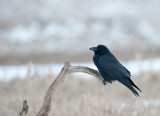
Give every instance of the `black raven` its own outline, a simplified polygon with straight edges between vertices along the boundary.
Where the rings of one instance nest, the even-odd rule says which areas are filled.
[[[131,74],[130,73],[116,58],[109,50],[106,46],[102,45],[98,45],[97,47],[93,47],[89,49],[93,51],[94,51],[94,55],[93,59],[94,63],[97,67],[100,73],[100,74],[104,80],[103,81],[103,82],[105,86],[106,82],[111,83],[116,80],[122,83],[123,84],[132,91],[135,95],[136,96],[138,95],[139,96],[138,92],[135,89],[135,88],[139,90],[141,93],[141,91],[133,82],[130,78],[131,78]]]

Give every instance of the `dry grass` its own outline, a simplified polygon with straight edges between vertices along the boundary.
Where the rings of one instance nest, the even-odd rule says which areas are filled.
[[[95,79],[90,80],[86,80],[79,78],[75,78],[71,77],[67,78],[61,88],[59,88],[53,101],[51,110],[48,116],[105,116],[109,115],[116,116],[158,116],[160,113],[160,92],[158,92],[160,87],[160,79],[159,74],[141,74],[139,77],[133,78],[134,82],[140,87],[143,93],[139,93],[141,97],[136,97],[126,88],[118,82],[104,86]],[[34,116],[41,106],[46,92],[50,84],[54,79],[54,77],[52,73],[44,77],[40,77],[36,75],[32,77],[28,77],[26,80],[16,79],[12,80],[8,82],[0,82],[0,116],[17,116],[21,110],[22,106],[22,101],[26,98],[30,107],[28,116]]]

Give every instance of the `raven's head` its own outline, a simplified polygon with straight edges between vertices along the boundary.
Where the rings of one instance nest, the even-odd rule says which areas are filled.
[[[108,48],[106,46],[102,45],[98,45],[97,47],[92,47],[89,49],[93,51],[97,54],[101,54],[100,55],[104,54],[108,52],[110,52]]]

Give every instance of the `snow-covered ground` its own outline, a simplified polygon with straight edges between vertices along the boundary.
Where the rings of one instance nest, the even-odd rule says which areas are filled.
[[[160,46],[160,32],[159,34],[160,26],[160,17],[159,13],[160,7],[159,8],[160,0],[140,0],[142,1],[134,0],[97,0],[69,0],[65,1],[53,0],[47,0],[45,1],[41,0],[35,1],[37,0],[0,0],[0,56],[4,56],[12,58],[11,56],[28,56],[34,54],[56,53],[61,54],[66,53],[69,55],[75,55],[85,53],[90,47],[95,46],[99,44],[105,44],[108,48],[112,50],[116,49],[120,51],[134,51],[139,52],[136,54],[143,54],[140,50],[144,50],[146,54],[148,51],[151,52],[155,49],[159,52]],[[159,59],[155,59],[153,60],[134,61],[128,62],[124,62],[124,65],[130,70],[133,75],[137,75],[142,72],[156,72],[160,69],[159,64]],[[0,80],[8,80],[17,76],[23,78],[27,75],[28,65],[23,65],[19,66],[0,66]],[[39,65],[33,64],[31,70],[31,76],[36,72],[41,75],[46,75],[49,71],[53,71],[56,75],[58,73],[63,65],[59,64]],[[93,63],[78,64],[83,65],[94,67]],[[157,57],[158,53],[156,51]]]
[[[29,71],[31,77],[33,74],[37,74],[41,76],[46,76],[50,73],[52,72],[53,74],[57,75],[60,71],[63,66],[63,64],[51,64],[41,65],[33,64],[29,63],[29,64],[17,66],[0,66],[0,80],[3,81],[9,80],[16,77],[23,78],[27,77]],[[141,73],[155,73],[160,71],[160,58],[156,58],[158,59],[146,60],[141,60],[135,61],[123,62],[124,66],[130,71],[132,76],[139,75]],[[78,65],[87,66],[96,69],[95,65],[92,63],[70,63],[73,65]],[[74,75],[77,77],[81,77],[85,79],[90,79],[91,76],[88,75],[83,73],[75,73]]]
[[[0,55],[9,54],[13,53],[23,55],[46,52],[53,53],[53,52],[62,53],[69,49],[71,54],[81,53],[86,51],[86,48],[102,43],[106,45],[110,48],[115,49],[127,48],[134,49],[143,48],[141,49],[150,48],[155,48],[160,46],[160,32],[159,34],[160,26],[160,17],[159,13],[160,7],[159,8],[160,0],[133,0],[97,0],[69,0],[65,1],[53,0],[45,0],[47,1],[39,0],[11,0],[0,0]],[[136,44],[136,48],[134,47]]]

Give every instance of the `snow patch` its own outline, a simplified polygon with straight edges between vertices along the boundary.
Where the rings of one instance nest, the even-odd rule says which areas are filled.
[[[26,63],[26,65],[14,66],[0,66],[0,80],[2,81],[6,81],[16,77],[23,78],[25,78],[27,75],[29,69],[30,71],[30,76],[34,76],[32,75],[37,74],[41,76],[46,76],[49,72],[53,72],[57,76],[63,66],[63,64],[48,64],[42,65],[32,64],[30,69],[28,67]],[[132,76],[134,76],[138,75],[142,73],[146,73],[150,72],[151,73],[155,73],[160,71],[160,59],[155,59],[151,60],[142,60],[136,61],[122,62],[126,68],[130,71]],[[77,65],[86,66],[95,69],[97,69],[94,63],[70,63],[73,65]],[[74,73],[76,74],[72,74],[76,77],[81,77],[86,79],[90,79],[91,77],[90,75],[82,73]]]

